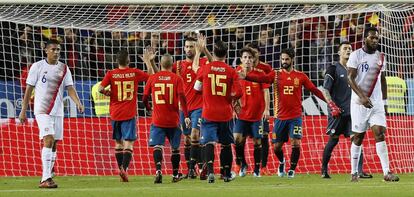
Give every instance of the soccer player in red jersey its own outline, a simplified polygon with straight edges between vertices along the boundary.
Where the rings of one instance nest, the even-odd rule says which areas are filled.
[[[262,148],[261,165],[261,174],[266,175],[270,175],[270,173],[267,169],[267,165],[269,148],[269,139],[268,137],[270,129],[269,129],[270,107],[270,90],[269,92],[270,85],[269,88],[264,88],[265,109],[263,113],[263,116],[262,125],[260,126],[263,133],[261,141]],[[251,47],[257,51],[255,59],[254,64],[253,70],[265,73],[266,74],[270,73],[273,69],[270,65],[264,62],[260,61],[259,57],[260,55],[260,48],[255,41],[246,45],[247,47]]]
[[[243,177],[246,175],[247,165],[244,155],[244,149],[247,135],[253,137],[254,151],[254,177],[260,177],[261,152],[262,150],[261,142],[263,131],[261,127],[262,123],[262,120],[265,108],[265,90],[270,86],[269,84],[252,82],[251,81],[241,80],[240,82],[243,94],[241,98],[242,107],[239,115],[233,130],[233,134],[235,139],[236,159],[236,163],[238,166],[239,172],[239,176]],[[242,64],[236,70],[247,69],[252,69],[254,64],[257,52],[253,49],[249,47],[244,47],[240,52]]]
[[[121,180],[123,182],[128,182],[127,170],[132,157],[133,148],[133,144],[137,137],[136,134],[136,118],[135,120],[137,105],[137,100],[138,82],[147,81],[149,76],[148,74],[138,69],[129,67],[130,60],[128,52],[125,50],[120,50],[117,55],[118,68],[110,71],[106,74],[99,88],[99,92],[111,97],[110,98],[110,113],[113,130],[113,138],[116,142],[115,149],[115,155],[120,172]],[[110,84],[110,90],[104,89]]]
[[[208,177],[208,182],[213,184],[215,180],[213,168],[214,158],[214,147],[217,142],[221,144],[221,155],[224,172],[224,181],[228,182],[232,180],[231,174],[230,172],[233,158],[232,155],[231,145],[234,141],[230,126],[233,115],[233,102],[241,97],[242,94],[239,82],[238,76],[235,70],[225,63],[226,56],[228,48],[222,41],[217,41],[214,46],[214,61],[202,67],[198,74],[194,89],[202,91],[203,101],[203,108],[201,126],[201,142],[205,147],[205,160],[207,165]]]
[[[302,107],[301,103],[302,95],[302,86],[303,86],[321,99],[325,100],[322,92],[318,89],[316,87],[305,74],[294,69],[293,67],[294,49],[283,49],[281,53],[281,64],[282,69],[279,71],[273,71],[267,75],[257,72],[249,72],[246,77],[246,72],[240,72],[240,77],[252,81],[263,83],[274,83],[274,101],[275,114],[274,127],[272,137],[272,142],[274,145],[274,151],[277,157],[280,162],[278,172],[278,176],[282,177],[285,176],[285,162],[282,149],[284,143],[288,141],[288,138],[291,138],[292,150],[290,162],[290,168],[288,172],[288,178],[294,178],[295,170],[300,154],[300,144],[302,136]]]
[[[152,123],[150,133],[149,146],[154,147],[153,152],[154,161],[156,166],[156,174],[154,182],[155,184],[162,183],[162,179],[161,168],[163,155],[162,151],[165,141],[166,136],[170,143],[172,151],[171,160],[173,171],[173,177],[172,182],[177,182],[182,179],[182,175],[179,171],[180,156],[179,147],[180,149],[181,131],[179,127],[179,101],[185,117],[186,126],[189,126],[190,120],[188,117],[187,104],[183,88],[183,82],[182,78],[172,72],[172,57],[168,54],[164,54],[161,59],[161,71],[151,76],[150,77],[145,87],[143,101],[148,111],[152,111],[148,101],[150,95],[152,95],[153,106]]]
[[[184,84],[184,90],[187,101],[189,114],[191,118],[191,128],[186,128],[182,111],[180,113],[180,121],[184,136],[184,153],[188,169],[188,174],[185,176],[193,179],[196,178],[195,165],[198,162],[199,171],[202,169],[203,163],[201,158],[200,139],[200,125],[202,109],[202,95],[198,93],[193,87],[196,80],[196,74],[200,67],[204,66],[208,61],[212,61],[212,57],[207,48],[206,47],[206,37],[200,34],[197,39],[190,37],[186,39],[184,49],[186,56],[185,60],[175,62],[173,66],[173,72],[174,72],[182,77]],[[205,173],[200,173],[200,179],[205,179],[206,177]],[[200,58],[201,53],[205,53],[208,58]],[[201,47],[196,47],[197,42]]]

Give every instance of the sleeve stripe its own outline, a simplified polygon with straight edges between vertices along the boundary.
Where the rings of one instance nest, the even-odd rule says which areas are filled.
[[[324,75],[327,76],[331,78],[333,80],[335,79],[329,74]]]

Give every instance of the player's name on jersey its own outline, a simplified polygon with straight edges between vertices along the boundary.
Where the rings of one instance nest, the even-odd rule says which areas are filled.
[[[211,69],[212,71],[221,72],[225,72],[225,68],[221,67],[216,67],[212,66]]]
[[[159,80],[167,81],[172,79],[171,78],[170,76],[169,76],[159,76]]]
[[[122,74],[113,74],[112,77],[115,78],[130,78],[135,77],[135,73],[124,73]]]

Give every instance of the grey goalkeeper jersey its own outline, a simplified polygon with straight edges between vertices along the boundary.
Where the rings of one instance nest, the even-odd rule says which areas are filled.
[[[343,110],[342,116],[350,115],[350,104],[352,91],[351,88],[348,83],[347,76],[347,71],[345,67],[343,66],[338,62],[337,62],[333,65],[329,66],[325,74],[323,87],[328,90],[335,104]]]

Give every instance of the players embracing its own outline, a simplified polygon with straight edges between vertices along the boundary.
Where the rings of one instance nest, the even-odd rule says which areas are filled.
[[[292,151],[290,161],[290,168],[287,174],[288,178],[293,178],[295,174],[295,170],[300,156],[300,147],[302,135],[302,107],[301,103],[302,95],[302,87],[304,87],[324,101],[324,97],[322,93],[310,80],[304,73],[294,69],[293,65],[295,54],[293,49],[288,48],[281,51],[281,70],[275,71],[265,74],[258,72],[239,72],[240,77],[250,81],[254,81],[256,82],[274,84],[274,101],[275,115],[274,126],[272,136],[272,142],[274,145],[274,151],[280,163],[279,162],[278,176],[283,177],[286,175],[285,170],[285,161],[282,149],[284,143],[291,139]]]

